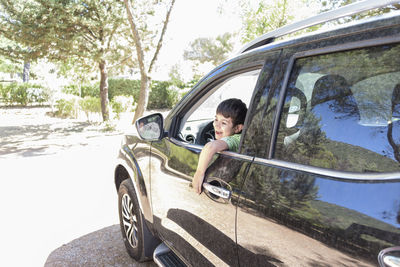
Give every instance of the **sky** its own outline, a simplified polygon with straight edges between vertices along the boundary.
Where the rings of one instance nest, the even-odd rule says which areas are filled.
[[[183,75],[189,75],[191,67],[189,65],[185,68],[183,60],[183,54],[185,49],[189,49],[191,44],[196,38],[205,37],[209,37],[214,38],[227,32],[232,32],[239,31],[241,26],[241,21],[237,12],[232,12],[232,6],[229,1],[205,0],[200,1],[194,0],[177,0],[171,15],[164,44],[160,53],[158,61],[158,69],[153,73],[153,78],[158,79],[168,79],[168,73],[173,65],[178,64]],[[220,15],[219,10],[220,3],[223,3],[223,7],[226,12]]]

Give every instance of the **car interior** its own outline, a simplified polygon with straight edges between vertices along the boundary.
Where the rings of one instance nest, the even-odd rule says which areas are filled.
[[[192,144],[203,146],[208,142],[215,139],[214,133],[213,122],[215,115],[216,109],[219,103],[226,99],[233,98],[241,99],[246,105],[248,107],[261,69],[259,69],[235,75],[223,81],[216,86],[212,87],[204,97],[184,115],[180,126],[179,137],[182,141]]]

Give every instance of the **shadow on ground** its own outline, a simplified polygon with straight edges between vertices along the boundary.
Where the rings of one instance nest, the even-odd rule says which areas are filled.
[[[112,225],[74,240],[69,243],[62,246],[53,251],[48,257],[44,266],[47,267],[60,266],[121,266],[141,266],[152,267],[157,265],[153,261],[142,263],[135,262],[128,254],[125,249],[121,234],[119,225]]]
[[[39,156],[53,154],[58,150],[65,150],[77,145],[82,146],[88,145],[89,139],[99,137],[120,134],[116,132],[102,132],[101,126],[98,124],[91,124],[87,122],[58,122],[53,123],[34,125],[8,126],[2,127],[0,125],[0,155],[8,155],[12,154],[25,157]]]

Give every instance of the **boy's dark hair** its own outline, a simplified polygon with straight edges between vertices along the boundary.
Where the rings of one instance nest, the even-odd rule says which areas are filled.
[[[233,127],[239,124],[244,124],[245,119],[247,111],[247,109],[246,104],[241,101],[240,99],[233,98],[222,101],[222,102],[218,105],[216,113],[218,114],[222,114],[223,116],[227,118],[231,118],[233,123]]]

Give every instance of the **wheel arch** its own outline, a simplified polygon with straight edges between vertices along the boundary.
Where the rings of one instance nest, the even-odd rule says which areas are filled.
[[[137,196],[140,209],[144,217],[147,222],[153,223],[153,215],[150,200],[150,194],[149,196],[145,185],[143,176],[141,174],[140,168],[136,160],[133,155],[126,155],[128,154],[120,151],[120,155],[117,160],[116,166],[114,172],[114,181],[117,193],[121,183],[127,179],[131,179],[133,185]]]
[[[153,259],[153,253],[156,248],[161,242],[157,235],[154,231],[152,223],[144,217],[144,213],[142,207],[143,204],[140,204],[140,198],[138,193],[136,184],[129,173],[129,168],[126,168],[123,163],[117,165],[115,169],[115,183],[118,192],[122,182],[130,180],[129,187],[133,187],[134,193],[136,195],[135,200],[136,198],[139,205],[139,212],[142,214],[139,216],[141,223],[139,224],[141,227],[141,234],[140,234],[143,246],[138,255],[139,258],[133,255],[128,247],[126,239],[126,234],[122,228],[122,220],[120,216],[120,223],[121,229],[124,239],[125,245],[131,257],[141,262]],[[119,207],[119,214],[121,211]],[[118,197],[119,201],[122,200]],[[121,216],[121,214],[118,215]]]

